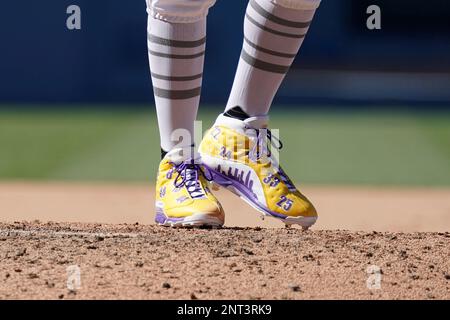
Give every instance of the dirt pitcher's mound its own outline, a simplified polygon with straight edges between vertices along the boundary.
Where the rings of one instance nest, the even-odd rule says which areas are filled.
[[[316,298],[337,299],[342,298],[446,299],[450,299],[450,233],[377,233],[338,231],[302,231],[298,229],[229,228],[214,230],[195,229],[189,230],[164,228],[156,226],[37,223],[0,224],[0,299],[30,298],[35,299],[87,299],[91,298],[146,299],[301,299]]]

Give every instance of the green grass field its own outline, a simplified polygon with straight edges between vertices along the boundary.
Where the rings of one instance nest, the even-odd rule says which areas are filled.
[[[278,111],[274,110],[271,120],[271,127],[280,129],[280,135],[285,147],[281,152],[281,161],[286,170],[296,182],[320,184],[426,185],[450,186],[450,113],[431,113],[375,111],[353,112],[320,112],[288,110]],[[153,181],[160,153],[156,119],[154,112],[138,110],[124,112],[101,110],[90,111],[86,106],[79,111],[60,111],[56,109],[44,111],[0,111],[0,180],[59,180],[122,181],[126,180]],[[211,125],[219,109],[210,108],[199,116],[205,130]]]

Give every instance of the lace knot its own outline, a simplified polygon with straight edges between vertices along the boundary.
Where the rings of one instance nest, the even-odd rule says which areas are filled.
[[[255,143],[250,151],[249,156],[253,161],[257,161],[263,156],[261,155],[267,154],[267,157],[271,157],[271,148],[274,147],[278,150],[282,149],[283,145],[281,141],[278,137],[274,136],[270,130],[271,129],[254,129],[256,132],[256,139]],[[264,131],[267,133],[264,135]]]
[[[179,188],[185,186],[187,190],[192,198],[199,198],[205,196],[202,186],[200,182],[200,174],[208,181],[212,181],[213,177],[211,172],[209,168],[206,167],[208,174],[206,174],[201,165],[197,164],[193,159],[189,159],[191,160],[184,161],[178,164],[174,164],[174,168],[177,173],[177,175],[174,181],[174,187]]]

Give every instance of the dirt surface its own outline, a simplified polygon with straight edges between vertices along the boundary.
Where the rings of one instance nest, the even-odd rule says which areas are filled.
[[[119,183],[114,184],[56,183],[2,182],[0,186],[0,221],[12,222],[25,220],[29,221],[38,220],[43,221],[99,223],[129,223],[152,224],[154,217],[154,187],[150,185]],[[314,203],[319,213],[319,219],[313,229],[320,230],[327,229],[331,230],[342,229],[360,231],[396,231],[407,232],[422,231],[441,232],[450,231],[450,188],[395,188],[377,187],[301,186],[300,188]],[[225,190],[220,190],[217,195],[225,210],[226,216],[226,226],[253,227],[285,227],[279,221],[268,218],[262,221],[258,213],[233,194]]]
[[[196,229],[189,230],[164,228],[152,225],[154,188],[149,185],[115,184],[16,183],[0,183],[0,299],[30,298],[35,299],[253,299],[450,299],[450,189],[410,189],[343,187],[302,187],[318,208],[320,219],[311,230],[287,229],[277,220],[266,218],[263,222],[251,208],[227,191],[217,192],[227,214],[226,228],[214,230]],[[80,267],[80,288],[76,283],[70,271]]]
[[[450,272],[449,251],[450,233],[394,233],[331,231],[303,231],[296,229],[230,228],[213,230],[199,229],[186,230],[137,225],[63,224],[18,223],[9,224],[0,223],[0,299],[30,298],[35,299],[89,299],[93,298],[148,299],[338,299],[407,299],[450,299]],[[81,286],[70,291],[67,287],[67,267],[79,265]],[[380,277],[380,289],[367,287],[368,269],[381,270],[373,276]]]

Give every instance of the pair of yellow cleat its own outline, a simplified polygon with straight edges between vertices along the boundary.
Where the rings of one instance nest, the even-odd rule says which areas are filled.
[[[268,117],[264,116],[240,120],[220,115],[211,129],[207,132],[200,145],[198,155],[188,157],[181,155],[183,149],[175,149],[169,152],[160,163],[156,188],[156,222],[161,225],[179,227],[204,226],[219,227],[224,224],[224,212],[221,205],[208,187],[208,181],[227,188],[261,213],[279,219],[288,225],[297,224],[305,228],[312,226],[317,220],[317,213],[311,202],[299,192],[279,165],[271,150],[281,148],[281,143],[267,128]]]

